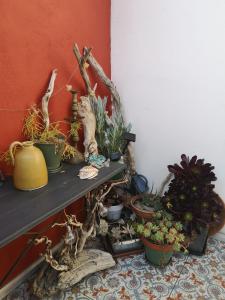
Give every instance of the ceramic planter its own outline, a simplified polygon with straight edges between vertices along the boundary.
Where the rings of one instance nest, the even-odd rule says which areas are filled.
[[[33,146],[33,142],[29,141],[21,143],[17,141],[11,144],[9,149],[12,161],[14,167],[13,174],[13,178],[14,184],[17,189],[24,190],[34,190],[40,188],[44,186],[48,183],[48,175],[45,160],[42,153],[38,148]]]
[[[143,198],[144,195],[143,194],[139,194],[139,195],[134,196],[131,198],[130,205],[133,212],[138,216],[146,220],[150,220],[153,216],[154,215],[154,211],[152,210],[153,211],[147,210],[142,209],[138,207],[137,207],[136,203]]]
[[[61,162],[63,145],[57,145],[53,143],[35,143],[35,146],[39,148],[42,152],[44,156],[46,162],[47,168],[49,173],[54,173],[60,170],[61,168]]]
[[[123,204],[119,204],[117,205],[113,205],[108,208],[107,217],[108,220],[111,221],[115,221],[120,219],[121,213],[123,208]]]
[[[171,245],[157,245],[152,243],[145,238],[143,237],[141,237],[141,241],[143,242],[145,249],[146,257],[151,264],[158,266],[164,266],[168,264],[173,254],[173,246]]]
[[[120,242],[112,243],[111,245],[114,252],[115,253],[119,253],[129,251],[140,249],[144,246],[142,244],[140,240],[141,239],[133,239],[129,240]]]
[[[112,152],[110,155],[110,160],[112,161],[116,161],[120,160],[121,156],[121,153],[119,152]]]

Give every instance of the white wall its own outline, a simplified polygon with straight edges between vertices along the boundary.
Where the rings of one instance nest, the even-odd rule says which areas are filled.
[[[158,186],[167,173],[167,165],[180,161],[180,156],[183,152],[190,156],[197,154],[199,158],[203,158],[214,165],[217,178],[216,189],[225,200],[225,0],[112,0],[111,42],[112,70],[112,77],[120,93],[124,106],[126,117],[133,125],[133,130],[137,135],[135,150],[138,171],[146,176]]]

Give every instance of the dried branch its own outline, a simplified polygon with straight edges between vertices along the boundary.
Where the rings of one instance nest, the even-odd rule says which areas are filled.
[[[91,50],[91,47],[88,52],[87,50],[86,53],[83,57],[80,52],[77,44],[74,44],[73,51],[77,60],[79,66],[80,72],[85,84],[86,89],[91,101],[96,102],[97,100],[95,94],[95,90],[91,88],[91,83],[88,75],[86,69],[86,61],[89,54]]]
[[[85,56],[87,57],[87,61],[91,66],[93,68],[97,75],[100,79],[110,91],[112,95],[115,105],[116,110],[119,111],[121,110],[121,103],[119,94],[114,84],[108,77],[105,73],[103,69],[91,52],[91,48],[89,48],[85,47],[84,50]]]
[[[45,126],[45,129],[48,129],[49,127],[50,122],[49,117],[48,106],[50,98],[52,95],[54,88],[54,84],[57,74],[57,69],[54,69],[52,72],[52,73],[48,88],[45,94],[42,99],[42,110],[43,118]]]
[[[126,177],[122,180],[118,181],[111,183],[111,184],[107,191],[100,197],[100,202],[102,202],[106,196],[111,190],[113,187],[121,184],[128,183],[128,179]]]
[[[35,239],[34,243],[36,244],[34,245],[38,245],[42,243],[45,243],[46,247],[44,255],[43,253],[42,255],[47,263],[54,269],[61,272],[62,271],[67,271],[69,269],[67,265],[60,265],[53,257],[51,248],[52,244],[52,241],[48,239],[48,237],[47,236],[43,236],[43,237]]]

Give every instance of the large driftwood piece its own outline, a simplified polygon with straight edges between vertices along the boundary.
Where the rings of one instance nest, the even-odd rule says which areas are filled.
[[[42,111],[44,123],[45,125],[45,129],[47,129],[48,130],[50,122],[49,117],[48,106],[50,98],[52,95],[54,89],[54,85],[57,74],[57,69],[54,69],[52,72],[52,73],[48,88],[45,94],[42,99]]]
[[[84,247],[88,238],[96,236],[96,219],[100,212],[102,203],[106,196],[114,186],[122,184],[127,182],[127,178],[113,182],[105,183],[97,189],[87,194],[87,216],[85,222],[82,223],[77,220],[75,215],[69,215],[65,213],[65,222],[61,223],[55,223],[52,227],[58,226],[66,228],[66,234],[63,239],[63,246],[53,258],[51,247],[51,242],[46,236],[36,240],[36,244],[45,243],[46,247],[44,254],[42,255],[48,264],[46,268],[46,264],[36,277],[33,283],[33,293],[41,299],[46,296],[48,297],[56,293],[60,290],[71,286],[78,282],[86,275],[111,267],[115,264],[110,254],[98,250],[88,249],[84,250]]]
[[[78,256],[71,270],[66,272],[61,272],[59,275],[59,280],[57,285],[57,289],[64,290],[76,284],[77,283],[86,276],[93,273],[115,266],[115,262],[110,254],[106,252],[100,250],[94,249],[86,249],[88,250],[83,250]]]
[[[36,277],[35,281],[32,287],[33,292],[38,298],[42,299],[46,297],[50,297],[58,293],[62,290],[68,289],[76,284],[85,277],[90,274],[115,266],[115,262],[110,254],[106,252],[96,249],[86,249],[81,252],[73,262],[71,269],[68,271],[59,273],[55,270],[49,268],[46,264],[44,267],[39,277]]]

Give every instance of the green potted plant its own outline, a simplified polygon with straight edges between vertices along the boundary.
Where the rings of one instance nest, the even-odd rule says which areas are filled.
[[[49,172],[54,172],[58,171],[61,167],[61,159],[68,159],[75,155],[75,148],[70,145],[67,141],[65,134],[62,133],[59,128],[59,122],[51,123],[47,126],[45,124],[43,118],[42,110],[35,106],[32,106],[28,111],[28,113],[24,120],[23,132],[24,136],[35,143],[35,146],[39,148],[42,151],[46,161],[47,167]]]
[[[151,221],[147,221],[134,224],[134,227],[138,235],[140,235],[141,241],[143,242],[145,249],[146,257],[153,265],[160,266],[164,266],[168,264],[174,252],[178,252],[182,251],[187,252],[186,247],[185,236],[182,232],[183,228],[181,222],[174,222],[172,215],[162,210],[155,213]]]
[[[176,219],[181,221],[184,225],[184,229],[189,236],[193,236],[193,234],[204,234],[205,238],[200,242],[204,243],[198,247],[200,252],[204,251],[208,231],[209,229],[209,233],[216,233],[216,231],[220,230],[224,224],[224,206],[223,202],[220,198],[214,191],[214,184],[211,183],[217,179],[213,171],[214,167],[209,163],[204,163],[204,159],[198,159],[196,155],[190,159],[182,153],[180,165],[176,164],[167,166],[169,170],[174,176],[169,185],[169,189],[165,194],[162,200],[164,206]]]
[[[112,160],[116,160],[120,159],[125,143],[123,136],[125,132],[129,132],[131,128],[131,125],[125,126],[121,113],[113,110],[112,115],[109,117],[106,106],[107,106],[107,97],[102,98],[98,96],[97,103],[92,104],[92,108],[95,114],[96,120],[96,139],[98,144],[99,152],[105,156],[110,158]]]

